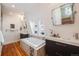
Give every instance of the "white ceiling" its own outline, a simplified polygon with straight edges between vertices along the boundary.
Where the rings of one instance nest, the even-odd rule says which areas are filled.
[[[19,12],[27,14],[37,12],[41,11],[40,10],[41,8],[42,11],[42,8],[39,7],[41,6],[45,6],[43,8],[47,6],[47,5],[51,5],[49,3],[4,3],[3,5],[2,3],[4,10],[4,12],[8,11],[6,12],[12,12],[10,11],[15,12]],[[51,4],[52,6],[57,5],[53,3]],[[15,5],[15,8],[12,7],[12,5]]]
[[[39,11],[39,4],[29,3],[30,4],[26,3],[28,4],[23,3],[19,3],[13,4],[7,3],[9,4],[5,3],[7,4],[2,4],[4,9],[4,11],[11,12],[9,11],[16,12],[20,12],[29,13],[30,11],[30,14],[33,10],[35,13],[38,9]],[[12,5],[15,5],[15,8],[12,7]]]

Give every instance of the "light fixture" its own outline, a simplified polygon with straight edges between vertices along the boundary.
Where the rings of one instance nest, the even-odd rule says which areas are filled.
[[[24,19],[24,15],[18,15],[18,19],[19,17],[22,22]]]
[[[21,15],[21,19],[23,22],[24,18],[24,15]]]

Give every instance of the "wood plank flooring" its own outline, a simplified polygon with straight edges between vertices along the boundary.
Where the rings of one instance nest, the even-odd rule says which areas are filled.
[[[1,56],[28,56],[28,54],[26,54],[20,46],[20,43],[18,42],[10,44],[7,45],[4,45],[2,49],[2,53]]]

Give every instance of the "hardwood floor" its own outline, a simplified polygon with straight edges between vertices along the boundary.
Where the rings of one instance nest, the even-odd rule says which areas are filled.
[[[0,55],[5,56],[27,56],[29,55],[25,53],[20,46],[20,43],[18,42],[10,44],[7,45],[4,45],[2,49],[2,54]]]

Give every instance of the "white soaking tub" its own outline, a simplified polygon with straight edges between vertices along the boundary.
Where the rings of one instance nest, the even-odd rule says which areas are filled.
[[[31,37],[29,38],[21,39],[20,44],[21,42],[21,46],[26,53],[29,53],[27,54],[32,56],[33,55],[45,55],[45,49],[44,51],[45,45],[45,40],[35,38]],[[40,50],[40,51],[39,52],[39,50]]]

